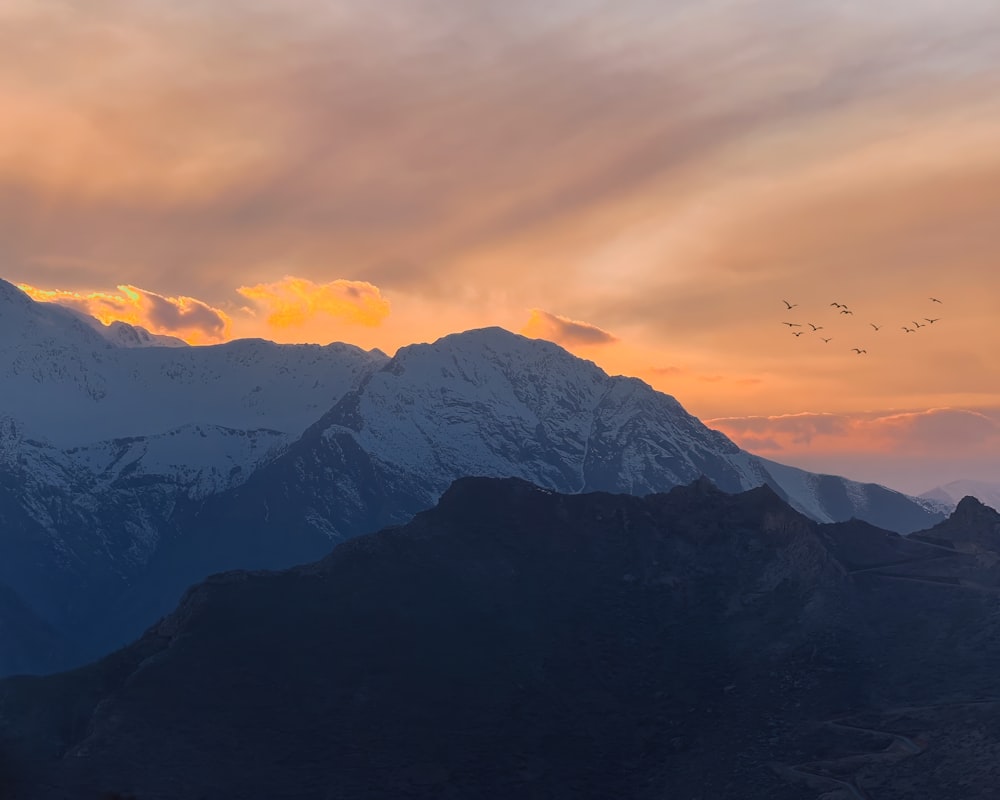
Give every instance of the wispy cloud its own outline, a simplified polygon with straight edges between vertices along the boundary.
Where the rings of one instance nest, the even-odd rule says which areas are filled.
[[[532,309],[529,320],[521,330],[521,334],[534,338],[546,339],[568,346],[584,346],[609,344],[618,341],[616,336],[590,323],[575,320],[539,309]]]
[[[937,408],[895,413],[841,414],[802,413],[772,416],[736,417],[705,420],[707,424],[725,433],[746,449],[773,457],[828,453],[859,453],[909,455],[952,457],[959,453],[970,455],[994,452],[1000,443],[1000,410],[983,411],[952,408]]]

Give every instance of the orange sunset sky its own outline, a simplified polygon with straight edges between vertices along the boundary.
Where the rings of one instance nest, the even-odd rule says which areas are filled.
[[[956,478],[1000,479],[1000,6],[993,0],[504,0],[281,0],[3,0],[0,11],[0,275],[34,295],[204,344],[253,335],[286,342],[341,340],[386,350],[472,327],[495,325],[556,341],[610,371],[641,377],[750,450],[782,461],[917,492]]]

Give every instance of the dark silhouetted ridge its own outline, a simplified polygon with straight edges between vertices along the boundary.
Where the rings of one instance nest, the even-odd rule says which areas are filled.
[[[188,591],[178,609],[129,647],[85,669],[48,678],[0,681],[0,765],[20,800],[97,796],[111,790],[144,798],[361,798],[676,797],[811,799],[849,785],[880,786],[880,796],[956,800],[995,786],[996,708],[983,700],[1000,696],[1000,582],[985,560],[853,522],[822,526],[793,511],[768,488],[728,495],[701,480],[660,495],[558,494],[517,479],[456,480],[437,505],[406,524],[346,542],[317,564],[275,573],[227,572]]]

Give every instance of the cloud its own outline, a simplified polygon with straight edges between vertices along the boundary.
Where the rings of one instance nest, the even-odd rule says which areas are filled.
[[[584,346],[609,344],[618,341],[617,337],[602,329],[589,323],[574,320],[539,309],[532,309],[530,318],[521,331],[523,335],[533,338],[546,339],[567,346]]]
[[[266,312],[268,324],[278,328],[298,326],[324,315],[342,321],[365,326],[377,326],[390,314],[390,304],[382,295],[378,287],[364,281],[336,280],[321,284],[302,278],[286,276],[280,281],[240,287],[237,292]]]
[[[972,410],[953,408],[937,408],[925,410],[894,413],[844,414],[805,413],[771,416],[737,417],[706,420],[706,424],[725,433],[746,449],[773,457],[831,454],[891,454],[899,456],[940,456],[943,460],[960,454],[973,455],[993,453],[1000,444],[1000,410]]]
[[[223,340],[227,337],[230,320],[225,313],[200,300],[185,296],[168,297],[130,285],[119,285],[116,292],[77,292],[62,290],[45,290],[26,284],[18,284],[20,288],[36,301],[57,303],[95,317],[106,325],[116,320],[141,326],[155,333],[175,335],[195,345]]]
[[[99,0],[83,4],[20,0],[16,17],[0,38],[0,88],[5,94],[5,123],[0,142],[0,254],[7,263],[73,252],[105,264],[142,263],[145,284],[199,292],[238,263],[250,282],[268,280],[268,264],[293,259],[295,274],[320,281],[325,263],[350,263],[354,274],[385,286],[452,296],[493,276],[498,250],[588,251],[642,221],[671,231],[704,201],[707,192],[757,174],[774,176],[843,149],[857,138],[886,138],[881,121],[911,132],[928,107],[973,103],[992,70],[990,21],[969,2],[945,16],[929,8],[846,14],[839,3],[757,0],[744,10],[727,0],[679,1],[661,7],[641,0],[502,4],[473,0],[388,0],[375,11],[369,4],[299,0],[284,4]],[[516,283],[565,284],[564,274],[517,268]],[[964,55],[961,63],[927,45],[946,38]],[[832,115],[841,120],[803,145],[802,129],[824,128]],[[46,220],[59,222],[59,253],[55,253]],[[82,75],[65,65],[87,63]],[[45,279],[66,278],[53,267]]]

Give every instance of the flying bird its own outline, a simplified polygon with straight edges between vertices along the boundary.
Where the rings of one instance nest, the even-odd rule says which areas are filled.
[[[877,331],[881,329],[881,326],[879,326],[874,323],[870,323],[871,326]]]
[[[846,308],[846,306],[837,302],[833,302],[829,304],[832,306],[840,308]]]
[[[939,318],[924,318],[926,319],[928,323],[932,324],[941,319]]]
[[[925,327],[927,326],[924,324],[922,324],[916,321],[913,322],[913,323],[916,328]]]
[[[823,329],[824,326],[817,326],[812,323],[808,323],[812,329],[813,332]]]
[[[933,302],[938,303],[942,303],[942,301],[936,298],[932,297],[928,298]]]
[[[792,332],[792,336],[793,335],[797,337],[803,335],[804,332],[800,331],[798,332]]]
[[[850,310],[845,307],[839,312],[842,314],[849,314],[853,315],[853,311]]]
[[[911,329],[906,326],[902,326],[902,329],[906,332],[914,332],[914,329]]]
[[[786,306],[786,310],[790,310],[798,306],[798,304],[793,304],[786,300],[782,300]]]
[[[781,323],[790,327],[802,327],[802,325],[797,323],[785,322]]]
[[[858,354],[864,354],[868,352],[866,351],[868,350],[855,347],[851,349]]]
[[[827,343],[832,340],[832,337],[828,338],[820,337],[823,342],[826,343]]]

